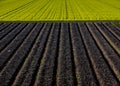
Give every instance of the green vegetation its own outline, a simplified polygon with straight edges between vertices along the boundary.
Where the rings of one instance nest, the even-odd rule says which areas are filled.
[[[120,0],[0,0],[0,21],[55,21],[78,20],[82,21],[83,20],[120,20]]]

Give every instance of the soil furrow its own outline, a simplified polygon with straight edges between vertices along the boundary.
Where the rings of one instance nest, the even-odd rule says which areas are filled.
[[[29,69],[28,67],[27,72],[24,79],[22,83],[23,86],[26,85],[24,86],[28,85],[27,86],[31,85],[32,86],[34,83],[38,72],[40,65],[42,57],[43,59],[43,54],[45,50],[47,41],[48,41],[48,38],[51,30],[52,24],[53,23],[49,23],[46,25],[47,26],[43,28],[42,33],[39,40],[40,40],[38,44],[38,46],[37,50],[33,56],[32,57],[33,59],[31,63]]]
[[[15,37],[22,31],[26,24],[22,24],[18,25],[18,27],[15,27],[15,29],[13,31],[6,35],[6,37],[4,37],[0,42],[1,47],[0,45],[0,51],[1,51],[6,47],[12,42],[12,39],[13,41]]]
[[[19,24],[15,23],[12,23],[12,24],[0,32],[0,41],[3,37],[4,39],[4,35],[5,36],[13,30],[15,29],[15,27]]]
[[[103,25],[99,23],[95,23],[95,24],[97,28],[102,34],[106,39],[111,46],[112,46],[115,51],[116,49],[116,51],[120,56],[120,40],[116,39]]]
[[[115,26],[120,30],[120,22],[111,22],[111,24]]]
[[[119,77],[120,73],[120,68],[119,70],[120,62],[119,64],[120,60],[120,59],[118,55],[117,54],[105,39],[100,33],[94,25],[95,24],[89,23],[87,23],[87,26],[89,30],[93,36],[94,39],[101,50],[105,58],[112,69],[110,70],[114,71],[115,74],[118,79],[119,81],[120,79],[120,75]]]
[[[0,27],[0,32],[5,29],[10,25],[13,23],[3,23]]]
[[[73,50],[72,39],[71,34],[71,30],[70,32],[71,26],[69,22],[68,25],[69,37],[70,41],[68,42],[70,42],[71,50],[72,53],[70,54],[72,55],[71,59],[72,63],[71,61],[72,65],[72,70],[73,72],[72,73],[74,77],[74,84],[75,86],[79,83],[77,82],[76,69],[75,62],[74,58],[75,58],[73,53],[74,51]]]
[[[25,73],[26,75],[29,68],[32,61],[33,60],[35,59],[33,58],[36,53],[38,49],[36,48],[39,48],[40,45],[39,44],[41,40],[39,40],[43,37],[41,36],[45,33],[43,31],[46,26],[46,23],[45,26],[43,22],[42,26],[37,27],[41,29],[40,30],[39,34],[38,34],[35,42],[33,46],[33,47],[30,52],[26,58],[25,62],[24,63],[17,76],[15,80],[15,81],[12,86],[15,86],[21,84],[23,81],[22,77],[23,78],[25,78]]]
[[[87,49],[87,51],[89,55],[89,57],[92,63],[93,67],[95,71],[95,73],[100,84],[100,86],[114,85],[118,85],[118,82],[114,79],[116,78],[112,75],[111,71],[106,63],[106,62],[103,57],[103,56],[99,50],[90,34],[90,33],[87,29],[87,28],[84,24],[80,23],[79,25],[81,26],[80,31],[82,35],[84,42],[85,45]],[[94,29],[93,27],[92,29]]]
[[[52,81],[53,79],[52,83],[52,86],[56,86],[57,84],[57,75],[58,63],[59,50],[60,46],[59,44],[60,42],[60,38],[61,32],[60,34],[61,30],[61,23],[57,23],[60,25],[55,28],[58,28],[59,26],[59,31],[57,41],[57,46],[56,53],[56,57],[54,63],[54,67],[53,74],[54,72],[53,76]]]
[[[115,21],[116,22],[101,22],[96,22],[28,22],[18,22],[14,23],[6,22],[0,22],[0,86],[119,86],[120,84],[120,43],[119,45],[120,39],[120,23]],[[70,16],[64,17],[64,11],[62,7],[61,18],[66,18]],[[60,2],[64,3],[65,6],[65,2]],[[45,10],[41,11],[44,12]]]
[[[20,46],[24,41],[27,36],[28,36],[32,29],[35,24],[33,23],[29,24],[28,23],[28,27],[27,25],[22,32],[17,36],[15,38],[2,52],[0,54],[1,58],[0,56],[0,72],[2,69],[9,60]]]
[[[1,86],[2,85],[11,85],[12,81],[13,83],[14,78],[21,67],[25,59],[25,58],[31,49],[32,46],[35,40],[36,36],[36,32],[40,31],[39,30],[39,28],[34,27],[33,29],[29,34],[22,44],[18,49],[14,55],[12,57],[4,68],[1,72],[0,75],[1,75],[0,80],[1,81],[2,81]],[[9,77],[4,77],[7,75]],[[3,83],[4,81],[4,84],[2,84]],[[26,29],[28,29],[27,27]]]
[[[0,21],[0,26],[3,24],[5,23],[1,23]]]
[[[105,27],[108,28],[111,33],[119,40],[120,40],[120,31],[115,27],[114,27],[111,25],[107,23],[101,23],[104,24]]]
[[[92,85],[96,86],[98,84],[94,75],[94,72],[91,67],[93,67],[89,64],[92,64],[88,61],[90,60],[88,59],[86,51],[82,40],[81,36],[79,32],[79,30],[76,23],[71,23],[70,28],[72,42],[73,50],[74,58],[76,69],[76,75],[78,86],[87,85]]]
[[[118,24],[114,24],[113,22],[109,22],[111,23],[107,23],[114,28],[116,28],[119,32],[120,30],[120,26],[119,28]]]
[[[55,65],[57,65],[56,61],[58,57],[57,56],[57,46],[58,48],[57,44],[59,41],[58,42],[59,37],[58,39],[59,31],[59,24],[58,23],[54,23],[54,27],[52,27],[52,29],[50,33],[48,41],[46,47],[43,57],[41,61],[41,62],[40,66],[35,82],[36,80],[35,85],[36,86],[42,85],[41,86],[47,85],[45,86],[49,85],[54,86],[52,85],[53,81],[52,82],[54,75],[55,77],[54,72],[54,70],[57,70],[53,67],[55,67]]]
[[[72,63],[73,65],[71,57],[72,58],[73,58],[72,55],[70,43],[70,39],[69,34],[70,34],[68,28],[68,23],[61,23],[61,28],[60,43],[59,54],[58,59],[58,63],[57,78],[57,85],[59,86],[68,85],[66,86],[71,86],[75,85],[74,80],[75,76],[73,76],[73,72],[75,72],[71,70],[73,70]]]

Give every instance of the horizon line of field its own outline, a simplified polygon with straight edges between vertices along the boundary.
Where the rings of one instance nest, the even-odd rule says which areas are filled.
[[[1,21],[0,19],[0,23],[66,23],[79,22],[115,22],[120,23],[120,20],[41,20],[35,21],[37,20],[33,21],[35,20],[17,20],[13,21],[15,20],[11,21],[9,20],[5,21]]]

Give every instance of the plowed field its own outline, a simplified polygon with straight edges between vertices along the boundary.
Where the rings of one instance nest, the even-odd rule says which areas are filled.
[[[120,86],[120,23],[118,22],[52,22],[48,22],[26,23],[21,23],[17,22],[19,23],[0,23],[0,86],[57,86],[92,86]]]

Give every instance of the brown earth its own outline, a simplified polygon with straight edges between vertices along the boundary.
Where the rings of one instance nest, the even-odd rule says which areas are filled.
[[[46,22],[43,22],[39,23],[0,23],[0,86],[57,86],[110,86],[120,86],[120,23],[118,22],[62,22],[58,22],[54,23]]]

